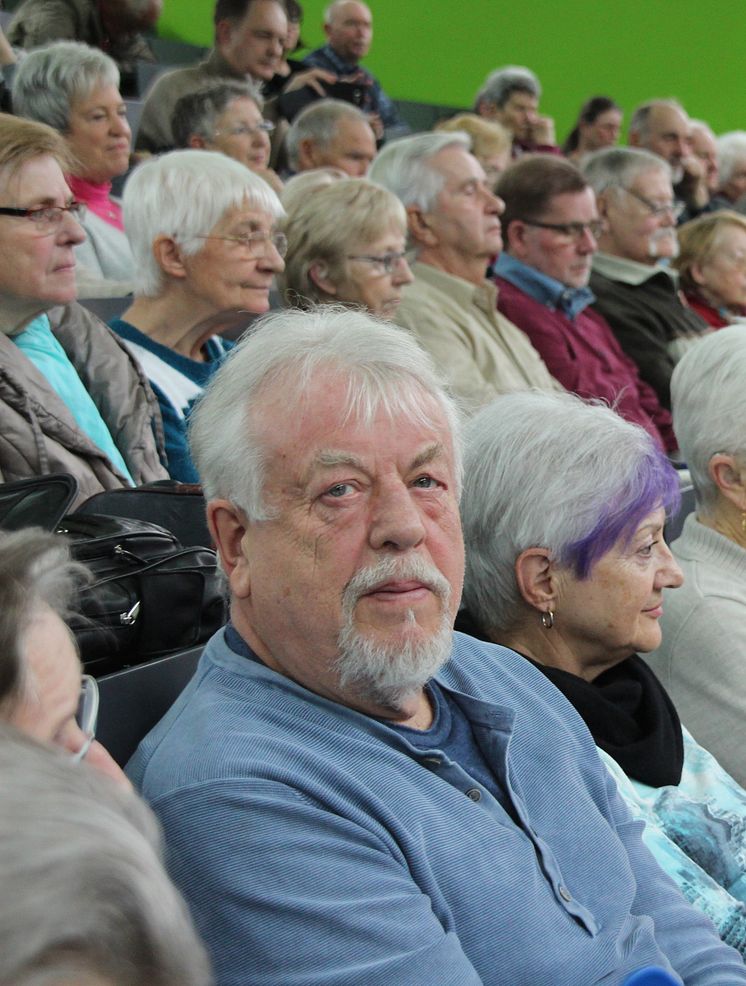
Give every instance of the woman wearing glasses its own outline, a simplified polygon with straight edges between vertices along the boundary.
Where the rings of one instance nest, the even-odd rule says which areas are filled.
[[[216,335],[248,324],[247,314],[263,313],[269,309],[269,294],[274,275],[282,271],[286,240],[273,226],[284,211],[276,195],[262,179],[232,159],[201,150],[183,150],[149,160],[135,170],[126,187],[123,201],[125,221],[136,265],[135,299],[130,307],[110,325],[138,359],[159,400],[165,430],[167,467],[172,478],[184,482],[199,482],[189,455],[185,429],[190,411],[230,345]]]
[[[286,270],[279,283],[287,305],[308,308],[315,304],[336,302],[360,307],[381,318],[392,319],[400,301],[402,288],[413,280],[405,255],[406,215],[399,199],[384,188],[362,179],[343,179],[317,191],[292,209],[283,227],[288,239],[288,256]]]
[[[131,292],[134,271],[133,260],[124,230],[120,203],[111,196],[112,180],[128,171],[131,145],[131,133],[126,114],[126,106],[119,92],[119,71],[113,60],[101,51],[78,42],[61,41],[32,52],[20,63],[13,82],[13,107],[16,114],[51,126],[63,135],[71,151],[73,164],[66,178],[75,197],[88,207],[82,222],[87,240],[76,248],[78,292],[79,297],[98,297],[124,295]]]
[[[276,172],[269,167],[271,146],[270,137],[275,128],[275,124],[262,118],[263,100],[257,89],[249,83],[226,79],[218,79],[206,83],[199,89],[180,98],[175,105],[172,126],[176,147],[202,149],[218,151],[238,161],[262,177],[279,195],[284,185]]]

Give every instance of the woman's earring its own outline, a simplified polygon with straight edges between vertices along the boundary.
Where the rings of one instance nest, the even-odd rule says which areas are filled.
[[[541,613],[541,624],[544,629],[550,630],[554,625],[554,614],[551,609]]]

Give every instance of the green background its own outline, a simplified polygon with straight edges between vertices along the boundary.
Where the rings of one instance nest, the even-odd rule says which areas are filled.
[[[526,64],[540,75],[544,91],[542,110],[556,119],[558,136],[561,140],[575,119],[578,107],[589,95],[609,95],[629,111],[641,102],[654,97],[677,97],[692,116],[707,119],[717,132],[746,127],[746,89],[743,58],[746,5],[740,0],[722,0],[708,5],[700,0],[575,0],[570,4],[549,0],[500,0],[372,0],[375,34],[372,50],[365,63],[394,98],[468,107],[488,71],[503,64]],[[158,33],[206,45],[211,44],[213,0],[166,0]],[[303,37],[311,48],[323,43],[321,0],[303,0],[304,16]]]

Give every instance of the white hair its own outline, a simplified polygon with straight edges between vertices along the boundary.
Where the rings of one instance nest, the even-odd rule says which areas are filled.
[[[120,76],[116,63],[102,51],[80,42],[70,41],[59,41],[30,52],[18,63],[13,80],[12,93],[13,110],[16,115],[45,123],[64,134],[68,130],[71,106],[77,101],[87,99],[97,87],[111,85],[119,88]]]
[[[265,395],[282,391],[290,409],[300,403],[312,377],[323,369],[337,371],[347,380],[347,395],[338,408],[341,422],[353,418],[370,423],[380,407],[393,417],[401,416],[432,425],[423,394],[431,397],[444,416],[452,435],[455,472],[460,486],[459,411],[448,396],[430,358],[405,331],[362,312],[328,304],[310,311],[287,310],[262,317],[230,354],[211,381],[190,417],[190,447],[207,499],[226,498],[244,511],[250,521],[264,520],[272,515],[263,498],[264,452],[256,434],[255,421]]]
[[[719,181],[721,188],[729,182],[736,168],[743,166],[746,159],[746,131],[734,131],[723,134],[717,139],[717,152],[719,171],[720,176]]]
[[[465,425],[464,486],[461,509],[466,553],[464,603],[483,628],[511,629],[519,614],[521,598],[515,575],[515,561],[521,552],[531,547],[545,547],[559,565],[572,567],[577,577],[587,577],[593,564],[622,537],[629,536],[644,517],[660,506],[668,507],[677,502],[678,482],[675,471],[644,429],[625,420],[606,405],[584,401],[574,395],[525,392],[500,396]]]
[[[124,224],[134,258],[136,295],[157,297],[163,286],[163,273],[153,253],[153,243],[159,235],[173,237],[188,256],[197,253],[205,244],[199,236],[208,234],[229,210],[246,206],[265,211],[275,219],[282,218],[284,211],[276,194],[263,179],[235,160],[216,152],[200,150],[178,150],[153,158],[138,166],[126,184],[123,199]]]
[[[629,188],[640,175],[654,170],[664,173],[670,180],[672,173],[671,168],[665,160],[654,153],[638,148],[627,148],[615,147],[600,150],[587,155],[582,160],[580,170],[597,196],[611,188]]]
[[[541,96],[541,86],[537,76],[528,67],[511,65],[502,67],[490,73],[475,97],[475,108],[478,112],[479,104],[483,101],[489,102],[497,107],[502,108],[514,92],[527,92],[538,100]]]
[[[330,25],[337,8],[351,1],[349,0],[333,0],[333,2],[327,5],[324,11],[323,18],[323,24],[326,26]],[[360,0],[355,0],[362,6],[369,10],[368,5]]]
[[[18,984],[105,981],[113,986],[130,986],[135,983],[151,986],[208,986],[212,981],[207,960],[194,930],[185,905],[163,870],[160,853],[160,829],[152,813],[135,794],[120,787],[90,767],[73,763],[68,755],[45,748],[4,724],[0,728],[0,887],[0,982]]]
[[[689,348],[674,369],[671,381],[671,398],[675,432],[681,451],[690,471],[698,508],[706,515],[711,515],[719,497],[718,487],[709,475],[708,467],[712,456],[718,453],[733,455],[746,467],[746,436],[743,425],[746,415],[746,333],[742,326],[734,325],[706,335],[694,346]]]
[[[467,133],[456,131],[419,134],[398,139],[387,143],[374,160],[368,174],[368,180],[378,183],[396,195],[405,206],[415,205],[424,211],[431,211],[445,183],[445,176],[432,165],[432,158],[447,147],[456,146],[470,152],[471,140]]]
[[[310,140],[317,146],[326,146],[333,140],[341,120],[352,119],[369,125],[366,115],[355,105],[341,100],[328,98],[311,103],[295,117],[286,135],[285,142],[289,166],[296,171],[300,161],[300,149],[303,141]]]

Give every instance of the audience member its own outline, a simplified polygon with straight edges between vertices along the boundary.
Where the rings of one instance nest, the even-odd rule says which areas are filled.
[[[719,186],[719,170],[716,138],[712,130],[706,122],[698,120],[689,119],[689,138],[692,154],[702,162],[705,170],[705,178],[710,199],[710,209],[712,202],[712,198],[717,193]]]
[[[172,125],[174,109],[178,99],[216,77],[226,77],[259,84],[272,78],[281,62],[287,30],[287,22],[283,0],[216,0],[214,12],[215,37],[214,46],[205,60],[196,65],[174,69],[158,78],[146,96],[137,137],[137,149],[158,153],[175,147]]]
[[[288,305],[307,309],[315,304],[334,302],[362,307],[372,314],[385,319],[392,319],[400,302],[402,287],[413,280],[405,255],[407,222],[405,210],[398,198],[386,189],[362,179],[347,178],[317,190],[289,212],[284,227],[288,242],[288,261],[278,283]]]
[[[710,326],[718,328],[746,319],[746,217],[732,211],[723,210],[695,219],[679,228],[680,254],[672,263],[679,274],[681,288],[690,307]]]
[[[723,135],[717,139],[717,149],[719,172],[719,187],[714,203],[718,208],[736,208],[740,211],[746,210],[746,131],[734,131]]]
[[[364,177],[376,155],[376,143],[375,136],[366,116],[351,104],[338,100],[326,99],[306,107],[294,120],[286,135],[286,147],[289,166],[295,173],[322,167],[334,167],[343,170],[351,177]]]
[[[527,68],[518,66],[506,66],[491,73],[477,94],[475,101],[475,113],[490,119],[494,119],[508,129],[513,135],[512,155],[518,157],[525,153],[538,152],[561,153],[556,145],[554,122],[551,118],[539,115],[538,107],[541,96],[541,86],[535,74]]]
[[[338,168],[324,167],[301,172],[288,178],[281,194],[281,201],[285,210],[289,214],[310,196],[311,192],[327,187],[336,181],[345,179],[349,177],[345,172]]]
[[[300,37],[303,14],[302,5],[295,0],[284,0],[287,20],[287,32],[283,48],[283,56],[272,79],[264,83],[263,92],[268,97],[278,96],[285,87],[292,76],[305,70],[305,66],[301,60],[287,57],[305,46]]]
[[[610,98],[603,96],[594,96],[581,106],[577,121],[571,130],[562,146],[562,153],[574,162],[578,162],[588,153],[616,145],[620,134],[623,115],[621,108]]]
[[[648,661],[672,697],[680,715],[699,742],[712,752],[741,785],[746,785],[746,766],[743,753],[746,742],[746,679],[743,673],[743,655],[746,642],[746,494],[744,466],[746,451],[741,424],[745,410],[746,334],[742,326],[731,326],[714,333],[685,355],[672,378],[672,399],[675,431],[690,470],[696,498],[696,511],[687,516],[680,538],[673,542],[672,550],[685,575],[684,588],[664,600],[663,643]]]
[[[402,123],[395,106],[374,76],[360,64],[369,51],[373,36],[372,15],[367,5],[356,0],[334,0],[326,8],[324,15],[324,30],[327,40],[326,45],[311,52],[303,61],[306,66],[322,69],[334,74],[338,82],[355,84],[360,93],[360,108],[365,112],[377,138],[400,136],[408,130]]]
[[[38,529],[28,528],[12,533],[0,532],[0,721],[7,722],[38,741],[64,748],[76,762],[85,761],[117,782],[129,786],[122,771],[94,736],[98,699],[97,682],[88,676],[81,677],[81,666],[75,641],[64,621],[69,615],[76,591],[87,580],[88,572],[82,565],[72,562],[66,541],[62,537]],[[81,707],[89,714],[80,715]]]
[[[670,261],[678,252],[676,221],[682,207],[673,198],[670,166],[659,156],[639,149],[613,148],[593,153],[583,163],[583,172],[596,194],[599,215],[605,222],[598,238],[599,252],[593,256],[590,287],[596,297],[594,308],[607,320],[624,350],[637,364],[641,377],[653,387],[662,406],[670,409],[670,375],[676,362],[686,348],[700,340],[707,327],[702,319],[682,303],[678,293],[675,273],[660,261]]]
[[[209,986],[213,982],[205,952],[195,932],[185,904],[164,872],[160,830],[152,814],[133,793],[123,791],[6,726],[0,728],[0,885],[0,982],[19,986]]]
[[[369,177],[396,194],[407,209],[410,243],[416,250],[416,261],[411,268],[416,280],[405,289],[394,319],[413,332],[447,379],[452,390],[472,410],[504,391],[530,388],[551,389],[559,387],[526,336],[497,311],[495,286],[485,278],[486,267],[502,247],[500,217],[504,203],[492,193],[480,164],[470,152],[468,135],[459,132],[415,135],[389,144],[378,156]]]
[[[131,306],[110,325],[125,342],[143,368],[158,399],[164,424],[168,472],[181,482],[199,482],[189,454],[185,429],[191,409],[230,346],[215,334],[247,322],[246,314],[267,312],[273,275],[283,269],[285,236],[274,231],[274,223],[284,212],[273,190],[257,176],[234,160],[202,150],[175,151],[142,164],[131,176],[124,193],[124,213],[137,269],[136,296]]]
[[[693,218],[705,209],[710,201],[705,165],[692,152],[689,135],[690,126],[688,118],[682,106],[673,100],[654,100],[640,106],[633,112],[629,127],[629,146],[643,149],[662,157],[670,165],[674,196],[686,206],[685,219]]]
[[[552,374],[565,388],[583,397],[603,399],[625,418],[643,426],[664,449],[674,452],[676,445],[669,412],[661,407],[653,388],[641,380],[635,363],[623,352],[606,320],[589,307],[595,299],[588,287],[592,259],[602,227],[593,191],[575,165],[554,156],[542,155],[521,159],[505,172],[498,185],[498,193],[505,203],[502,223],[505,248],[494,267],[498,309],[527,335]]]
[[[94,316],[73,302],[75,295],[75,247],[85,236],[75,217],[79,209],[62,175],[71,168],[69,147],[59,134],[45,125],[0,114],[0,359],[3,387],[0,408],[0,478],[6,482],[42,474],[64,472],[72,474],[79,483],[78,503],[99,491],[161,479],[167,475],[160,462],[161,426],[157,403],[139,366],[113,334]]]
[[[461,131],[467,133],[471,140],[471,152],[477,159],[484,170],[486,179],[493,191],[499,177],[510,162],[511,156],[512,135],[505,127],[493,120],[489,120],[472,113],[462,113],[436,124],[436,132],[448,132]]]
[[[76,247],[76,262],[84,266],[84,274],[78,273],[78,294],[83,297],[130,294],[133,286],[134,262],[124,230],[120,203],[111,197],[112,180],[128,171],[131,145],[131,133],[126,114],[126,107],[119,92],[119,73],[113,60],[99,50],[80,43],[61,41],[30,53],[18,68],[13,85],[13,103],[16,114],[53,126],[65,137],[75,163],[66,180],[76,199],[86,205],[87,211],[81,222],[86,234],[86,241]]]
[[[156,62],[156,57],[142,32],[154,27],[161,13],[163,0],[24,0],[18,7],[8,28],[8,38],[11,44],[27,49],[33,49],[58,40],[78,41],[103,50],[117,63],[122,79],[122,88],[126,95],[137,95],[136,61]]]
[[[176,103],[172,125],[176,147],[215,150],[235,159],[262,177],[279,194],[283,187],[278,175],[269,166],[271,146],[270,135],[275,129],[275,124],[262,118],[263,99],[253,84],[226,79],[216,79],[180,98]]]
[[[582,402],[569,395],[512,394],[495,401],[468,424],[462,513],[466,548],[465,600],[481,637],[512,648],[533,664],[563,693],[583,719],[634,815],[645,822],[644,841],[687,899],[713,920],[724,941],[746,952],[746,830],[740,821],[746,811],[746,793],[683,728],[669,697],[639,655],[659,645],[662,592],[681,584],[682,574],[663,539],[664,510],[678,505],[678,481],[675,471],[640,429],[618,419],[608,408]]]
[[[284,312],[269,317],[228,357],[192,418],[193,453],[207,493],[210,522],[232,590],[231,623],[209,642],[197,676],[136,753],[128,769],[164,824],[173,870],[214,958],[218,982],[256,984],[457,984],[621,982],[642,965],[664,965],[692,986],[746,982],[743,962],[683,898],[641,845],[642,826],[633,823],[577,714],[541,673],[512,651],[451,634],[463,575],[463,547],[458,515],[459,459],[455,409],[437,382],[429,359],[406,334],[359,313],[321,308],[316,313]]]

